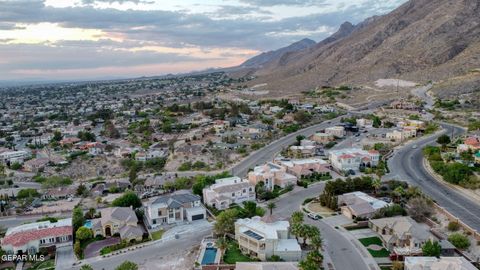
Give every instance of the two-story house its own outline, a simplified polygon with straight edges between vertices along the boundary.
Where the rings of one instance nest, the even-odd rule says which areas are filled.
[[[189,193],[177,193],[173,194],[164,195],[155,198],[144,204],[145,210],[145,222],[149,228],[157,228],[165,225],[179,223],[186,221],[190,221],[205,219],[206,217],[206,210],[202,205],[200,196]]]
[[[232,203],[240,204],[246,201],[255,201],[255,187],[248,181],[244,179],[237,177],[230,177],[228,178],[218,179],[215,184],[203,189],[203,198],[206,205],[214,207],[220,210],[228,208]]]
[[[268,190],[273,190],[276,185],[284,188],[289,185],[296,185],[297,177],[291,174],[287,173],[286,168],[280,165],[274,163],[268,162],[267,164],[260,166],[255,167],[254,170],[248,173],[248,179],[251,184],[255,185],[260,182],[264,182],[265,186]]]
[[[415,256],[422,255],[422,245],[428,240],[436,241],[436,239],[425,226],[423,226],[415,221],[411,217],[405,216],[400,216],[394,217],[370,220],[369,223],[369,227],[374,231],[379,234],[385,246],[396,256]]]
[[[290,235],[290,225],[288,221],[273,221],[269,215],[263,218],[257,217],[240,219],[235,222],[235,238],[239,245],[240,250],[245,254],[259,259],[265,261],[273,255],[279,256],[283,261],[296,261],[300,260],[302,251],[296,239]]]

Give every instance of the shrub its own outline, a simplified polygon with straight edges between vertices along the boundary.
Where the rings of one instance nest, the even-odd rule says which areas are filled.
[[[449,222],[448,226],[448,230],[451,231],[458,231],[460,227],[460,226],[458,222],[451,221],[453,222]]]
[[[448,241],[449,241],[457,248],[461,249],[465,249],[469,247],[470,246],[470,242],[467,236],[464,235],[459,233],[453,233],[448,237]]]

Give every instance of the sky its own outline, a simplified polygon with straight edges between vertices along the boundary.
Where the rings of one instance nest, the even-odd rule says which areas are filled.
[[[349,21],[355,24],[371,16],[385,14],[402,4],[407,0],[0,0],[0,81],[57,80],[79,80],[149,76],[203,70],[209,68],[234,66],[259,53],[279,48],[304,38],[309,38],[318,42],[335,32],[343,22]]]

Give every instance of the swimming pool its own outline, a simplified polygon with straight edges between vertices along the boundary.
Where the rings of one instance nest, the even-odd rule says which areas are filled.
[[[205,250],[202,261],[202,265],[214,264],[215,263],[216,253],[217,253],[217,249],[212,247],[207,247]]]
[[[92,228],[92,221],[90,220],[86,220],[84,224],[84,227],[86,227],[90,229]]]

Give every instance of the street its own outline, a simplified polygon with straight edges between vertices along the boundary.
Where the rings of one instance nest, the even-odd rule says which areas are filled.
[[[250,155],[232,168],[231,171],[232,175],[243,177],[247,174],[248,170],[269,161],[279,152],[284,148],[295,142],[295,140],[298,135],[302,135],[308,137],[314,134],[318,131],[337,124],[340,123],[341,116],[333,119],[305,128],[289,134],[271,143],[260,150]]]
[[[415,186],[420,187],[422,191],[436,201],[439,205],[443,207],[473,228],[480,231],[480,208],[478,204],[456,191],[439,182],[429,174],[423,166],[423,157],[422,148],[427,145],[434,144],[437,137],[443,134],[458,136],[464,132],[462,128],[447,124],[442,124],[444,131],[435,135],[420,139],[410,143],[405,147],[395,152],[394,156],[388,161],[388,163],[391,173],[385,176],[384,179],[394,179],[406,181]],[[414,149],[412,145],[418,145]]]
[[[346,238],[337,230],[322,220],[311,220],[305,214],[305,223],[311,224],[316,226],[320,229],[322,238],[327,252],[336,270],[350,269],[361,270],[370,270],[371,258],[367,255],[362,256],[359,250],[355,247],[353,243]],[[296,187],[294,191],[288,193],[283,196],[272,201],[276,204],[276,208],[273,210],[273,214],[280,219],[288,219],[294,211],[301,211],[300,207],[305,199],[318,196],[323,190],[326,182],[321,182],[310,186],[307,189]]]

